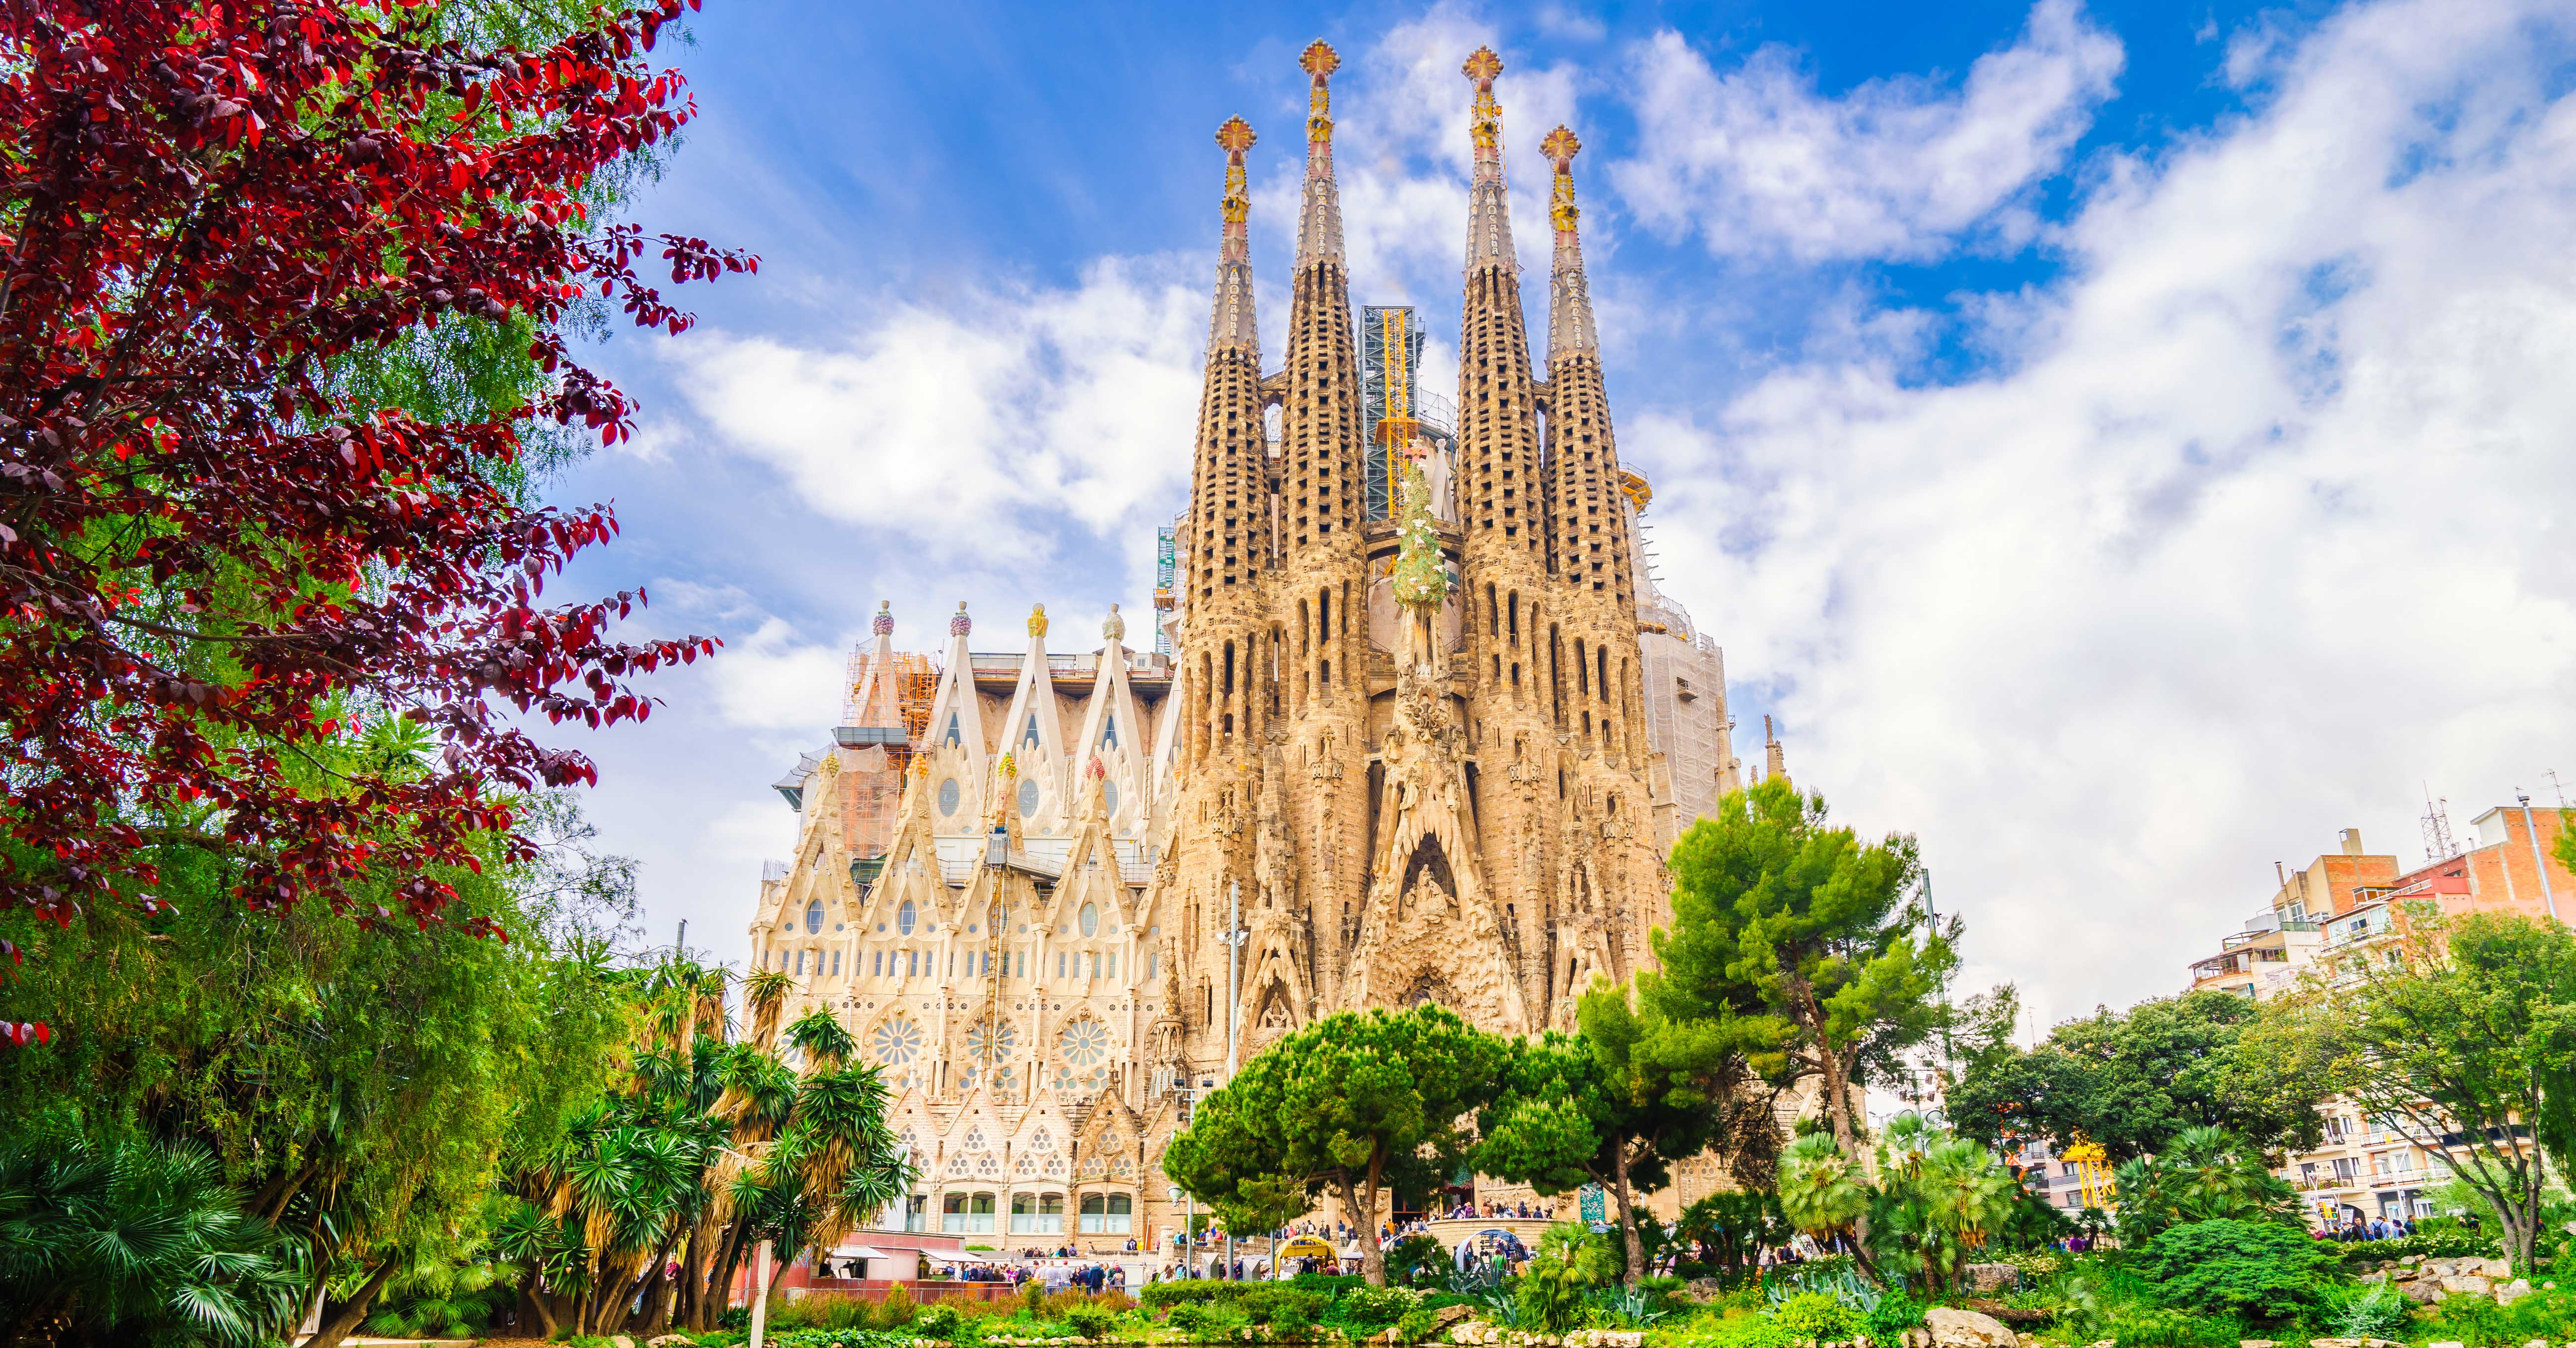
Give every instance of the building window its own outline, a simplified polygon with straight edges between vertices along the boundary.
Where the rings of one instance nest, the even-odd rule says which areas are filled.
[[[819,934],[824,918],[824,904],[817,898],[810,903],[805,915],[805,925],[809,934]]]
[[[897,926],[900,933],[907,936],[913,933],[917,919],[916,905],[910,900],[906,900],[900,906],[897,916]]]
[[[872,954],[872,975],[881,976],[884,972],[884,953],[880,951]]]
[[[919,1194],[913,1194],[906,1203],[904,1211],[903,1231],[918,1233],[925,1231],[928,1206],[925,1197]]]
[[[1113,949],[1107,956],[1107,975],[1114,979],[1117,975],[1118,953]]]
[[[1065,952],[1059,952],[1058,969],[1057,976],[1060,980],[1068,977],[1067,966],[1067,956]]]
[[[841,951],[837,950],[832,952],[830,973],[834,976],[838,976],[841,970]]]
[[[801,977],[805,972],[807,952],[801,949],[795,953],[794,974]]]
[[[985,1234],[994,1231],[995,1197],[989,1191],[971,1194],[947,1194],[943,1201],[942,1232],[954,1234]]]
[[[1094,904],[1086,902],[1079,911],[1078,922],[1081,934],[1087,938],[1097,935],[1099,920],[1098,910]]]
[[[1040,799],[1040,791],[1037,783],[1033,778],[1023,779],[1018,792],[1019,811],[1024,817],[1033,816],[1037,811]]]
[[[918,967],[919,951],[907,950],[905,954],[906,966],[906,977],[913,977],[918,975]]]
[[[1085,1234],[1129,1234],[1132,1230],[1132,1199],[1128,1194],[1085,1194],[1081,1201],[1079,1231]]]
[[[1039,1194],[1014,1194],[1011,1201],[1011,1233],[1016,1234],[1032,1234],[1051,1235],[1063,1233],[1065,1199],[1061,1193]]]
[[[1118,790],[1114,781],[1103,780],[1104,805],[1107,812],[1114,814],[1118,808]]]
[[[952,778],[943,780],[938,790],[938,807],[940,812],[944,817],[954,815],[961,801],[961,790],[958,782]]]

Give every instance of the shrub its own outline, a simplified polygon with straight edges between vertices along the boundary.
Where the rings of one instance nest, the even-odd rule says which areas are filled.
[[[1728,1313],[1704,1313],[1681,1320],[1668,1321],[1648,1331],[1648,1348],[1792,1348],[1794,1337],[1770,1317],[1737,1311]]]
[[[1329,1302],[1325,1295],[1288,1285],[1246,1282],[1229,1285],[1239,1289],[1231,1299],[1252,1324],[1308,1324],[1320,1317]]]
[[[1422,1303],[1423,1293],[1402,1287],[1371,1288],[1364,1284],[1342,1291],[1333,1306],[1332,1318],[1338,1321],[1373,1329],[1397,1322]]]
[[[1763,1313],[1794,1337],[1825,1342],[1851,1339],[1860,1329],[1861,1317],[1832,1293],[1819,1291],[1797,1292]]]
[[[2337,1245],[2344,1261],[2355,1263],[2391,1261],[2410,1255],[2420,1255],[2429,1258],[2500,1257],[2502,1252],[2500,1241],[2492,1235],[2480,1235],[2455,1226],[2446,1229],[2420,1230],[2414,1235],[2389,1240],[2358,1242]]]
[[[1872,1340],[1879,1343],[1896,1343],[1905,1331],[1918,1327],[1924,1322],[1927,1308],[1920,1302],[1902,1292],[1891,1292],[1882,1296],[1875,1307],[1862,1317],[1860,1329]]]
[[[946,1304],[933,1304],[919,1308],[912,1326],[922,1337],[952,1341],[962,1337],[972,1337],[972,1331],[966,1318],[956,1307]]]
[[[1119,1312],[1096,1301],[1087,1301],[1067,1309],[1064,1319],[1080,1336],[1093,1339],[1105,1339],[1113,1333],[1120,1318]]]
[[[2411,1320],[2412,1303],[2392,1286],[2381,1284],[2364,1287],[2337,1286],[2326,1288],[2320,1299],[2322,1312],[2320,1320],[2335,1336],[2357,1338],[2394,1338]]]
[[[2201,1315],[2169,1308],[2132,1303],[2121,1306],[2104,1321],[2101,1333],[2123,1348],[2235,1348],[2244,1337],[2242,1324],[2233,1317]]]
[[[1229,1304],[1210,1300],[1183,1301],[1172,1307],[1168,1318],[1171,1325],[1201,1341],[1228,1340],[1248,1322],[1241,1311]]]
[[[2156,1284],[2156,1298],[2168,1306],[2209,1315],[2240,1315],[2273,1322],[2286,1318],[2315,1303],[2341,1260],[2337,1251],[2312,1239],[2303,1229],[2274,1223],[2222,1219],[2177,1225],[2161,1233],[2146,1247],[2147,1267]]]
[[[1449,1250],[1435,1237],[1417,1234],[1400,1239],[1385,1255],[1386,1274],[1391,1281],[1415,1287],[1442,1287],[1455,1269]]]
[[[1136,1296],[1148,1310],[1161,1311],[1184,1303],[1208,1301],[1215,1298],[1217,1290],[1230,1284],[1202,1279],[1189,1279],[1153,1283],[1142,1288]]]
[[[877,1309],[876,1322],[878,1327],[893,1330],[912,1325],[918,1312],[916,1303],[904,1284],[898,1282],[891,1286]]]

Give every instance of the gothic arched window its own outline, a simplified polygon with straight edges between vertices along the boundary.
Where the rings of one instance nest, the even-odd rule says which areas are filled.
[[[805,925],[809,934],[820,933],[824,918],[824,906],[820,899],[815,899],[810,903],[805,915]]]

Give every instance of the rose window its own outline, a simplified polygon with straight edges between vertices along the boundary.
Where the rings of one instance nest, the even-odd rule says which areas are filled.
[[[1013,1055],[1016,1044],[1016,1027],[1006,1023],[997,1024],[988,1020],[969,1027],[966,1039],[966,1056],[980,1063],[988,1056],[996,1063],[1009,1060]]]
[[[907,1016],[897,1015],[879,1025],[870,1038],[871,1049],[880,1064],[899,1067],[913,1063],[918,1056],[923,1044],[923,1035],[918,1023]]]
[[[1098,1020],[1084,1019],[1066,1028],[1062,1034],[1061,1045],[1063,1057],[1075,1067],[1092,1067],[1102,1062],[1111,1050],[1107,1029]]]

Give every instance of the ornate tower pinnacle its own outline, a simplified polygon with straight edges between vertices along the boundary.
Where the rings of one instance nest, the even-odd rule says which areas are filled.
[[[1329,77],[1341,64],[1337,52],[1319,39],[1302,52],[1299,64],[1311,77],[1307,164],[1302,197],[1297,268],[1301,272],[1319,262],[1344,262],[1343,233],[1332,156],[1332,134],[1334,125],[1329,114]]]
[[[1504,68],[1501,59],[1490,47],[1480,46],[1466,59],[1461,72],[1475,84],[1471,114],[1471,135],[1474,159],[1471,187],[1470,229],[1466,265],[1470,271],[1485,265],[1515,266],[1510,233],[1501,148],[1501,112],[1494,91],[1494,81]]]
[[[1559,124],[1542,143],[1541,150],[1555,166],[1550,210],[1555,232],[1550,291],[1549,362],[1551,369],[1561,360],[1577,354],[1598,354],[1598,343],[1583,266],[1577,223],[1580,216],[1569,165],[1582,146],[1570,129]]]
[[[1222,239],[1209,349],[1232,347],[1257,353],[1258,349],[1248,248],[1248,222],[1249,206],[1245,153],[1257,139],[1249,124],[1237,115],[1220,125],[1215,142],[1227,152],[1225,191],[1221,201]]]

